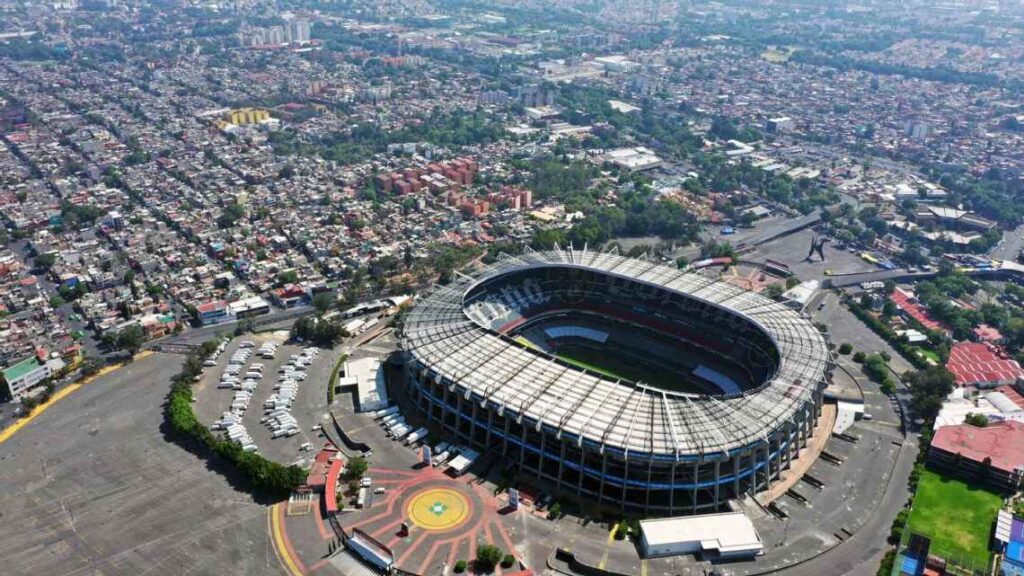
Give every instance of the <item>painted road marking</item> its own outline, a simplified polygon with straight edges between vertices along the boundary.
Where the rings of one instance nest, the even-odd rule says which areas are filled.
[[[607,538],[606,545],[602,558],[599,563],[598,569],[602,570],[605,568],[610,552],[611,547],[614,539],[614,537],[619,525],[618,521],[612,525]]]
[[[472,507],[467,498],[458,491],[446,488],[427,489],[413,496],[406,508],[407,515],[414,525],[428,531],[446,531],[461,525],[468,517],[472,511]]]
[[[268,519],[272,540],[272,547],[282,567],[289,576],[304,576],[302,572],[297,566],[289,551],[282,534],[279,515],[277,511],[280,504],[273,504],[268,511]]]

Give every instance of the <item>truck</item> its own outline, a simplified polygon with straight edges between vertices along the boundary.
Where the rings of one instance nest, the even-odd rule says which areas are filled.
[[[437,467],[446,462],[451,455],[446,449],[433,457],[431,462],[432,466]]]

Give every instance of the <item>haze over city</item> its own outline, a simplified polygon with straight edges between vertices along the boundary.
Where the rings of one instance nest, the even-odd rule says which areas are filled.
[[[494,574],[499,576],[1024,575],[1024,4],[1006,0],[557,0],[0,0],[0,555],[5,575],[231,574],[317,576]]]

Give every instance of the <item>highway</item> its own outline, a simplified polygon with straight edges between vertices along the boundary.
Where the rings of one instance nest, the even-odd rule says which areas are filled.
[[[1011,231],[1005,231],[1000,241],[994,248],[990,254],[992,258],[1000,260],[1015,260],[1024,246],[1024,224]]]

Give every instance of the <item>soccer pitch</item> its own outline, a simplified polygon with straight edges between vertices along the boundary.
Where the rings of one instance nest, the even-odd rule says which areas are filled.
[[[992,525],[1002,504],[1002,497],[988,489],[970,485],[960,480],[942,476],[926,469],[920,480],[908,525],[911,531],[930,538],[932,542],[931,550],[938,555],[951,555],[970,560],[978,566],[988,566],[991,556],[988,545]]]

